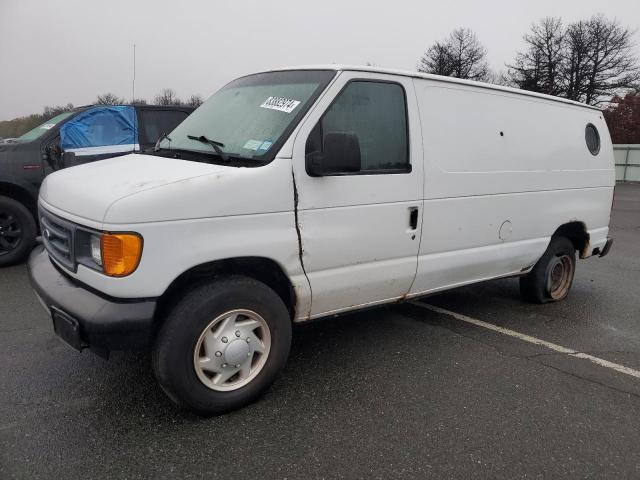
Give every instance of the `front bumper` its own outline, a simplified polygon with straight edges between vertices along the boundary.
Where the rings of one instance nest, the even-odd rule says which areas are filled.
[[[115,299],[102,296],[75,282],[60,271],[52,262],[42,246],[38,246],[32,252],[28,261],[29,276],[32,286],[41,302],[53,319],[55,333],[76,349],[88,348],[100,355],[107,356],[111,350],[139,350],[149,346],[152,336],[152,326],[157,303],[156,299],[131,300],[127,299]]]

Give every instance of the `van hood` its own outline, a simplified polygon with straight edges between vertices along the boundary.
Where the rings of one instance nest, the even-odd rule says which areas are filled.
[[[222,170],[230,170],[230,167],[141,154],[126,155],[68,168],[56,172],[46,177],[40,189],[40,198],[53,207],[96,222],[102,222],[109,207],[117,201],[144,191],[205,175],[214,174]]]
[[[41,200],[55,209],[105,227],[143,223],[207,218],[224,216],[292,211],[294,202],[291,166],[291,159],[277,158],[269,164],[252,168],[210,164],[143,154],[132,154],[61,170],[48,176],[40,189]]]

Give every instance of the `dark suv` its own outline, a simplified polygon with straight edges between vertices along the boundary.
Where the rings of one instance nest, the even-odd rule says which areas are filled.
[[[172,106],[120,105],[112,106],[97,105],[79,108],[60,114],[10,142],[0,143],[0,267],[22,261],[34,245],[38,230],[36,219],[38,190],[45,176],[53,171],[63,168],[152,148],[160,136],[171,131],[192,112],[193,108],[185,106]]]

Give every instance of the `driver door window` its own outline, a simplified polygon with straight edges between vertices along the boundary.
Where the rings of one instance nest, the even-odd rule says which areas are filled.
[[[323,153],[327,134],[338,133],[354,135],[359,143],[361,162],[361,170],[355,174],[393,173],[410,172],[411,168],[409,163],[408,144],[407,113],[405,95],[403,87],[397,83],[366,81],[352,81],[345,87],[322,117],[307,139],[306,154]]]

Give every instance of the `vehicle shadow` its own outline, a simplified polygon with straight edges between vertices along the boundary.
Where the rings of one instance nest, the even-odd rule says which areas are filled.
[[[420,322],[405,312],[406,305],[394,304],[302,324],[294,325],[292,347],[288,363],[275,384],[259,402],[243,410],[269,408],[281,402],[289,405],[298,403],[338,402],[346,396],[358,398],[371,394],[372,384],[392,395],[389,370],[391,363],[396,365],[403,377],[413,369],[421,370],[426,352],[435,360],[440,355],[444,355],[454,333],[443,327],[442,320],[435,314],[426,310],[420,312]],[[199,417],[174,406],[163,393],[152,373],[150,353],[114,352],[107,362],[89,352],[77,353],[60,343],[58,339],[52,338],[48,348],[56,359],[38,373],[51,379],[64,373],[49,398],[64,404],[70,395],[84,407],[90,407],[106,416],[114,413],[130,418],[148,416],[160,421],[198,422]],[[503,295],[507,302],[520,303],[516,286],[504,280],[488,286],[465,287],[464,292],[453,291],[432,296],[427,300],[436,303],[458,302],[463,296],[467,303],[486,301],[487,296]]]
[[[247,408],[252,409],[283,402],[287,404],[302,402],[316,403],[318,398],[330,403],[352,392],[370,392],[372,383],[383,389],[387,389],[390,362],[396,364],[402,372],[425,365],[424,356],[428,354],[436,363],[439,356],[451,355],[451,344],[458,332],[464,332],[465,326],[451,327],[442,316],[424,309],[409,311],[410,304],[394,304],[388,306],[295,325],[290,358],[280,377],[260,402]],[[115,352],[107,362],[89,352],[76,353],[54,337],[49,337],[46,348],[53,359],[39,364],[38,375],[53,383],[47,398],[56,404],[63,405],[71,399],[82,406],[95,408],[107,416],[109,411],[131,417],[145,415],[157,418],[167,417],[189,422],[200,418],[174,406],[163,393],[152,373],[150,353]],[[448,291],[418,300],[457,310],[462,304],[467,309],[475,307],[520,313],[514,321],[525,321],[530,307],[519,298],[517,279],[504,279]],[[563,311],[570,306],[558,306],[555,313]]]
[[[259,402],[239,411],[271,409],[282,403],[288,405],[338,402],[346,397],[353,397],[354,392],[371,392],[371,385],[378,383],[377,376],[388,377],[388,364],[380,359],[388,356],[391,361],[403,363],[402,352],[413,344],[412,350],[429,349],[434,355],[438,336],[425,330],[426,324],[420,324],[402,315],[393,305],[294,326],[292,347],[289,361],[275,384]],[[47,349],[54,360],[39,366],[38,376],[51,380],[55,379],[48,392],[48,405],[73,409],[90,409],[92,413],[88,420],[115,416],[120,420],[147,417],[153,418],[161,423],[189,422],[200,421],[199,417],[176,407],[170,402],[156,382],[152,372],[150,353],[114,352],[107,362],[89,352],[76,353],[54,337],[47,340]],[[243,413],[231,412],[231,416]]]

